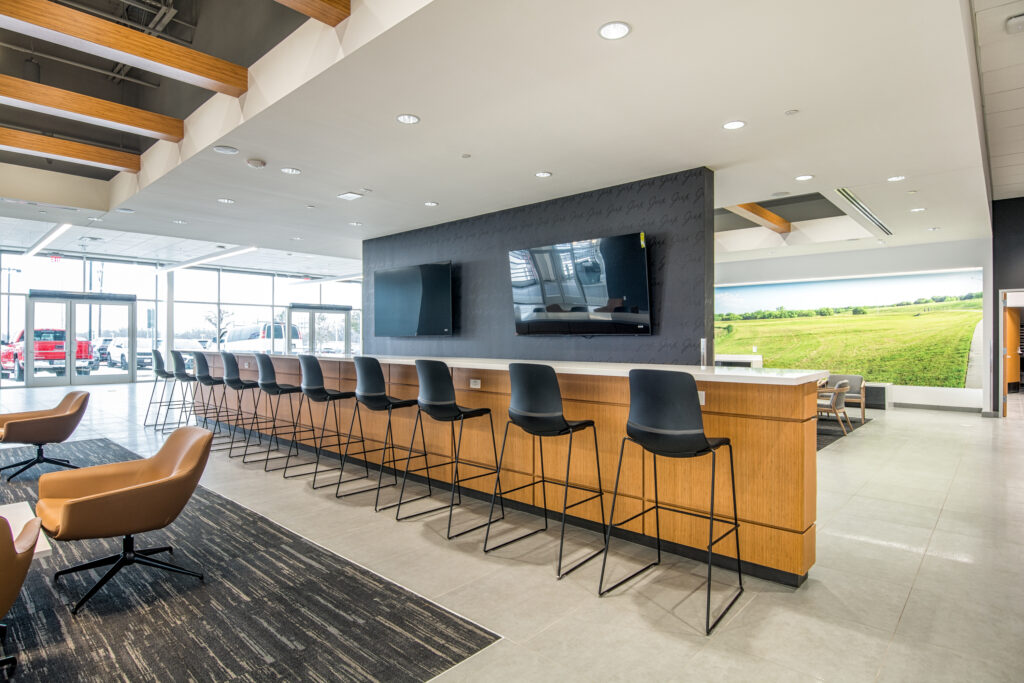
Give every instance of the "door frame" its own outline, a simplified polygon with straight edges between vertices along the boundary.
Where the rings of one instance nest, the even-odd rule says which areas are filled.
[[[352,342],[351,319],[352,307],[347,305],[313,304],[288,304],[286,317],[285,342],[285,353],[290,355],[292,344],[291,334],[293,314],[303,314],[308,315],[309,336],[307,346],[307,353],[314,354],[317,348],[316,342],[315,319],[315,313],[345,314],[345,350],[344,355],[351,355]]]
[[[137,379],[136,349],[137,345],[137,296],[127,295],[41,290],[30,290],[26,297],[25,310],[25,387],[76,386],[135,383]],[[126,306],[128,311],[128,325],[129,365],[127,374],[81,376],[68,369],[75,368],[77,345],[77,304],[120,305]],[[65,372],[63,376],[37,376],[35,372],[34,340],[35,320],[35,303],[53,303],[65,305]]]

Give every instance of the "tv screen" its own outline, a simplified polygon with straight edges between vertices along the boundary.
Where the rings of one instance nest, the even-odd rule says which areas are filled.
[[[452,334],[452,272],[451,263],[440,263],[415,266],[391,270],[373,272],[375,337],[403,337]]]
[[[651,321],[646,243],[644,232],[622,235],[509,251],[509,257],[516,331],[519,335],[540,334],[599,335],[606,334],[651,335]]]

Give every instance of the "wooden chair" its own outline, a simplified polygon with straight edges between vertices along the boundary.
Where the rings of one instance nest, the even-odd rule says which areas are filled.
[[[845,400],[846,394],[849,389],[849,382],[845,380],[838,380],[834,386],[819,389],[818,394],[817,411],[819,416],[826,415],[834,415],[843,431],[844,437],[853,427],[845,407]],[[843,416],[849,424],[849,431],[843,421]]]
[[[0,615],[6,614],[17,598],[33,558],[42,520],[37,517],[26,523],[15,539],[7,519],[0,517],[0,592]],[[14,655],[5,655],[0,660],[0,668],[5,670],[7,678],[11,678],[15,673],[17,661]],[[0,624],[0,645],[5,644],[7,633],[7,624]]]
[[[826,387],[832,387],[840,381],[846,380],[849,384],[849,388],[846,393],[844,399],[847,405],[860,408],[862,425],[866,422],[866,384],[862,375],[856,375],[830,374],[826,382]]]

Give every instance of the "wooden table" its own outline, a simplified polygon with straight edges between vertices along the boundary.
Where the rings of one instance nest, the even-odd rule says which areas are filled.
[[[30,504],[23,501],[10,504],[0,505],[0,516],[7,519],[15,539],[21,531],[25,524],[36,516]],[[44,533],[40,532],[37,542],[33,559],[37,559],[51,555],[52,549]]]

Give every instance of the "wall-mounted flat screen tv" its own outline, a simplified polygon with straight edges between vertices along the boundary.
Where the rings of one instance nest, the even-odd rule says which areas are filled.
[[[373,275],[374,309],[374,335],[380,337],[404,337],[453,334],[452,266],[450,262],[420,265],[390,270],[375,271]]]
[[[648,335],[652,333],[646,241],[643,232],[509,251],[509,258],[516,332],[520,335]]]

